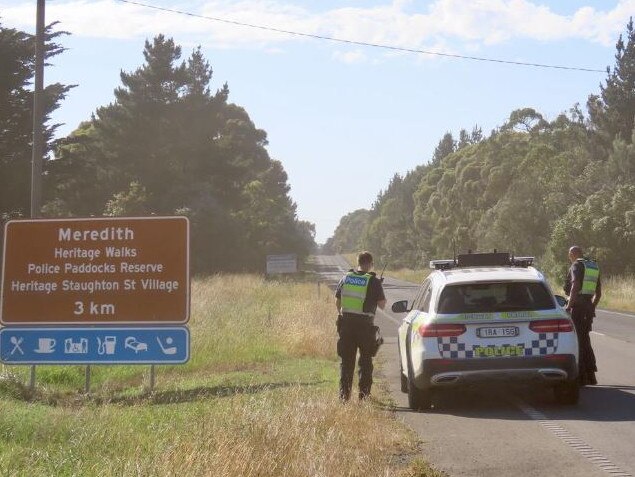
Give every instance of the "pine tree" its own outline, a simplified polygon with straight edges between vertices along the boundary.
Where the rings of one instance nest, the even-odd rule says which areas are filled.
[[[32,150],[33,92],[30,87],[34,76],[35,50],[35,40],[33,36],[21,31],[3,27],[0,23],[0,101],[0,214],[15,215],[27,215],[30,208],[30,185]],[[47,86],[44,90],[44,129],[45,153],[50,152],[53,142],[53,136],[59,124],[50,124],[51,113],[59,107],[60,103],[72,87],[56,83]],[[64,48],[53,41],[65,32],[53,32],[54,23],[45,28],[45,58],[49,59],[63,52]]]
[[[601,85],[601,96],[591,95],[587,103],[592,124],[603,145],[609,148],[615,138],[619,138],[628,143],[632,142],[635,123],[635,30],[632,16],[627,24],[626,43],[621,34],[616,44],[615,65],[612,69],[608,66],[606,84]]]

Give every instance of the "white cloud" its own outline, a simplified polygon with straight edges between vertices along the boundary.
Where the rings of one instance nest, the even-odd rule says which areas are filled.
[[[415,11],[415,2],[411,0],[386,0],[385,4],[372,7],[345,7],[314,13],[305,8],[278,0],[204,0],[196,4],[188,2],[170,4],[169,8],[187,11],[201,15],[285,30],[416,49],[432,49],[430,45],[449,44],[473,51],[485,45],[508,42],[520,38],[542,41],[579,39],[611,46],[635,9],[635,0],[620,0],[611,10],[601,11],[583,5],[569,15],[558,14],[545,5],[528,0],[434,0],[426,10]],[[79,37],[108,38],[146,38],[161,32],[210,47],[223,48],[258,48],[277,51],[285,43],[304,39],[302,37],[160,11],[113,0],[58,0],[47,4],[47,21],[60,20],[62,28]],[[0,0],[0,14],[3,24],[32,29],[35,13],[34,1],[10,2]],[[333,57],[341,61],[358,61],[363,58],[361,52],[335,52]],[[155,6],[157,0],[146,0]]]
[[[362,63],[366,61],[367,57],[362,50],[356,49],[357,50],[344,51],[336,50],[332,55],[334,59],[343,63],[349,64]]]

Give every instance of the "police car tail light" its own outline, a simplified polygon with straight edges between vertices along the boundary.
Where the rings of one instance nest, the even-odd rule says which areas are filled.
[[[425,337],[448,337],[457,336],[461,335],[466,332],[466,326],[462,324],[441,324],[443,323],[435,324],[433,323],[426,326],[422,326],[418,329],[420,336]]]
[[[553,319],[549,320],[532,321],[529,325],[529,329],[537,333],[567,332],[573,332],[573,327],[572,322],[566,319]]]

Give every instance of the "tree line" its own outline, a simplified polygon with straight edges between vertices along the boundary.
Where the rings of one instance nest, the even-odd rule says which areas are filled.
[[[290,197],[287,175],[281,163],[267,153],[267,133],[255,126],[245,109],[229,101],[229,88],[226,83],[214,92],[211,87],[213,71],[199,46],[183,61],[181,47],[162,34],[145,43],[143,64],[133,72],[120,72],[121,84],[114,92],[114,101],[99,108],[68,136],[54,141],[57,124],[51,124],[50,117],[74,85],[49,84],[45,91],[45,130],[47,159],[44,163],[42,216],[48,217],[183,215],[190,218],[192,255],[193,271],[263,270],[266,254],[292,253],[305,257],[314,247],[315,228],[313,224],[297,219],[295,204]],[[0,24],[0,185],[0,212],[3,222],[16,217],[28,217],[30,206],[31,138],[34,62],[34,37]],[[52,23],[46,30],[47,60],[64,52],[58,41],[62,33]]]
[[[535,255],[539,260],[541,268],[561,275],[566,267],[566,251],[571,244],[578,244],[610,274],[634,274],[635,269],[635,33],[631,18],[616,45],[615,66],[607,68],[607,77],[600,87],[600,93],[589,95],[585,112],[578,104],[549,122],[532,107],[513,111],[506,122],[485,137],[477,126],[470,132],[462,130],[457,141],[450,132],[442,138],[431,160],[403,176],[395,175],[385,190],[381,192],[370,210],[357,210],[342,218],[334,234],[324,247],[331,252],[350,252],[362,248],[374,251],[382,261],[393,266],[422,267],[434,258],[452,258],[454,250],[465,251],[507,250],[518,255]]]

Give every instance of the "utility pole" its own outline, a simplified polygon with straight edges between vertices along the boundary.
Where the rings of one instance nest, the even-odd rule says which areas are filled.
[[[41,202],[42,180],[42,167],[44,151],[43,116],[43,95],[44,51],[45,7],[45,0],[37,0],[36,27],[35,62],[34,94],[33,101],[33,133],[32,156],[31,197],[31,206],[30,215],[32,219],[40,217]],[[36,370],[35,366],[31,366],[29,386],[32,392],[35,388]]]
[[[43,85],[44,63],[44,39],[45,17],[45,0],[37,0],[36,38],[35,53],[35,70],[34,87],[33,110],[33,134],[32,157],[31,196],[31,218],[36,218],[40,216],[41,200],[41,189],[42,167],[44,151],[43,116]]]

